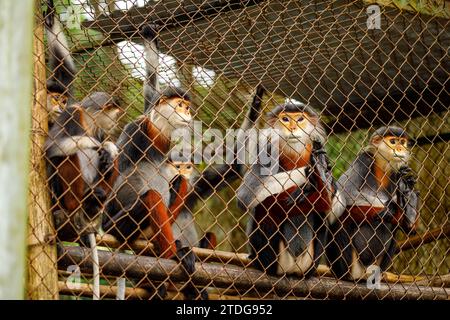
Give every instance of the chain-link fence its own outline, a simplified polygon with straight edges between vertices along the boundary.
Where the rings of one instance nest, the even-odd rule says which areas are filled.
[[[29,295],[35,298],[154,299],[282,299],[286,298],[329,299],[449,299],[449,218],[449,62],[448,57],[450,8],[447,1],[338,1],[224,1],[220,0],[162,1],[42,1],[36,11],[35,43],[35,94],[32,163],[35,177],[30,190]]]

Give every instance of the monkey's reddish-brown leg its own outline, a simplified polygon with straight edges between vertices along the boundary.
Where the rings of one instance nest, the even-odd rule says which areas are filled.
[[[185,178],[184,177],[181,181],[179,189],[176,196],[175,200],[170,207],[169,210],[171,214],[171,224],[175,223],[174,222],[177,218],[182,208],[188,193],[188,184]]]
[[[155,232],[155,241],[158,245],[161,253],[161,258],[170,258],[176,255],[176,247],[174,239],[167,207],[165,205],[159,193],[153,190],[149,190],[145,199],[145,204],[149,209],[149,213],[150,225]]]
[[[60,207],[68,212],[72,212],[78,209],[83,198],[85,184],[81,174],[80,167],[77,155],[72,155],[63,162],[58,166],[57,171],[63,191],[62,199],[58,199],[60,202]]]

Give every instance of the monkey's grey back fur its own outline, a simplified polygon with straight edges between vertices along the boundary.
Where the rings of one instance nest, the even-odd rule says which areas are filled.
[[[100,110],[105,106],[109,104],[113,105],[118,106],[118,103],[116,98],[109,94],[105,92],[94,92],[85,97],[80,103],[83,108],[93,110]]]

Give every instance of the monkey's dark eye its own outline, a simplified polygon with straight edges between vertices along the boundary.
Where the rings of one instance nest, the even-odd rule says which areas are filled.
[[[289,118],[287,117],[282,117],[282,121],[285,122],[289,122]]]
[[[189,165],[188,164],[187,169],[191,169],[192,167],[193,166]]]
[[[181,165],[179,165],[174,166],[178,169],[182,168],[179,166]]]
[[[390,144],[395,144],[396,143],[396,139],[392,138],[390,139],[389,140]]]
[[[298,118],[297,121],[298,122],[302,122],[304,119],[304,117],[302,116]]]

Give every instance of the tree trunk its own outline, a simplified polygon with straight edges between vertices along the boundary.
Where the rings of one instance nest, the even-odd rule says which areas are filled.
[[[2,50],[0,57],[0,123],[0,241],[0,299],[24,299],[25,264],[28,175],[29,137],[30,110],[32,87],[32,18],[34,6],[32,0],[19,1],[0,0],[0,46]]]

